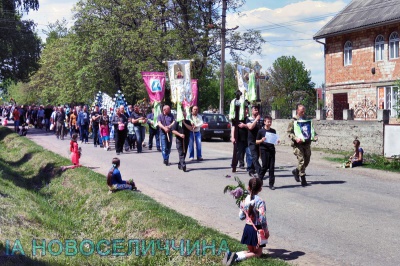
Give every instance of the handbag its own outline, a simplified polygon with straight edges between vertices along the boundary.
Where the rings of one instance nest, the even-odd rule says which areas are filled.
[[[250,222],[253,227],[257,232],[257,238],[258,242],[256,247],[258,248],[259,246],[264,245],[268,243],[268,239],[265,237],[265,233],[264,229],[257,229],[257,228],[252,221],[252,220],[249,216],[247,212],[243,208],[243,211],[245,214],[248,221],[250,221]]]

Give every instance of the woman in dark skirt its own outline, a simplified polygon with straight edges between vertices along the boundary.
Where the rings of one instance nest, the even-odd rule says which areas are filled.
[[[244,228],[241,243],[248,245],[248,251],[232,252],[227,252],[222,262],[225,265],[230,265],[234,262],[238,262],[253,257],[260,257],[262,253],[262,249],[266,245],[258,245],[258,241],[257,230],[259,229],[263,229],[265,234],[265,238],[269,237],[266,215],[266,210],[265,201],[260,198],[258,194],[262,189],[263,181],[259,178],[253,178],[249,180],[248,189],[250,193],[241,204],[241,209],[238,217],[242,220],[246,219],[246,224]],[[254,225],[258,229],[255,231]]]

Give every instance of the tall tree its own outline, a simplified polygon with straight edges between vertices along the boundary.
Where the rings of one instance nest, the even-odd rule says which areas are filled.
[[[40,39],[35,32],[35,26],[33,21],[27,20],[21,20],[21,16],[20,12],[27,12],[31,9],[38,9],[39,4],[37,0],[0,0],[0,26],[1,30],[0,39],[0,80],[10,79],[14,81],[27,81],[29,77],[30,73],[38,69],[38,62],[40,54],[40,47],[41,43]]]
[[[315,89],[314,91],[315,84],[311,80],[311,72],[305,68],[304,62],[299,61],[293,56],[280,56],[273,64],[269,70],[270,74],[270,78],[267,84],[267,87],[270,92],[270,97],[273,97],[272,103],[272,109],[279,110],[284,117],[291,117],[291,110],[294,110],[297,104],[304,104],[308,110],[310,110],[309,114],[312,115],[311,110],[315,110],[316,98]]]

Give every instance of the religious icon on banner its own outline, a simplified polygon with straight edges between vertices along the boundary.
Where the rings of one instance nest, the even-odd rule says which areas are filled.
[[[161,92],[162,90],[161,83],[159,79],[150,79],[151,89],[152,92]]]
[[[193,97],[192,94],[191,76],[190,71],[190,67],[191,65],[190,60],[179,60],[177,61],[168,61],[168,72],[170,80],[171,92],[171,101],[174,103],[180,102],[181,103],[186,100],[186,101],[190,102]]]

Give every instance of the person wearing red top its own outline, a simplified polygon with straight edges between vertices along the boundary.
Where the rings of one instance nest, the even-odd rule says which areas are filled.
[[[14,128],[15,132],[18,132],[19,130],[20,113],[18,109],[18,105],[17,107],[16,105],[12,113],[13,114],[14,124]]]
[[[80,152],[77,141],[78,137],[79,136],[75,133],[74,133],[70,142],[70,144],[71,160],[73,165],[60,167],[62,171],[64,171],[68,169],[73,169],[82,166],[79,164]]]

